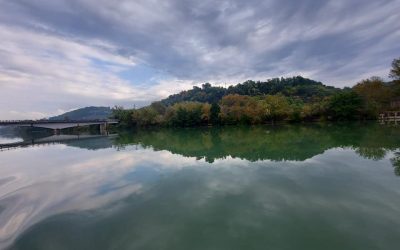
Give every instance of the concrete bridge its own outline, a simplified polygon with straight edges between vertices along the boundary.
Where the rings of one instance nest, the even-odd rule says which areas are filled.
[[[86,126],[95,125],[100,125],[100,130],[106,130],[109,124],[117,124],[119,120],[111,120],[106,120],[12,120],[0,121],[0,126],[10,126],[31,127],[44,128],[56,130],[59,130],[67,128]]]

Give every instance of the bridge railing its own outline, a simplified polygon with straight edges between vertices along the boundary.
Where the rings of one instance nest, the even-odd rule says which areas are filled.
[[[42,119],[38,120],[0,120],[0,125],[3,124],[3,125],[12,124],[29,124],[48,123],[118,123],[119,121],[115,119],[101,119],[81,120],[49,120]]]

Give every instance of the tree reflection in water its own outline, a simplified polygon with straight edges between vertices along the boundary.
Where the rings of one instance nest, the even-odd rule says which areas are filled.
[[[391,158],[392,166],[393,164],[395,174],[398,176],[400,176],[400,152],[396,152],[395,155],[395,157]]]
[[[131,131],[120,131],[119,136],[113,143],[115,147],[122,149],[127,145],[138,144],[145,147],[150,147],[157,151],[166,150],[176,154],[205,160],[210,163],[229,156],[235,158],[245,159],[253,162],[261,160],[283,161],[281,160],[304,161],[333,148],[351,148],[361,157],[372,160],[380,160],[386,157],[389,152],[397,152],[400,147],[400,131],[399,127],[381,125],[373,123],[313,124],[290,124],[271,126],[218,127],[210,128],[176,129],[168,128]],[[399,173],[399,153],[390,161]]]

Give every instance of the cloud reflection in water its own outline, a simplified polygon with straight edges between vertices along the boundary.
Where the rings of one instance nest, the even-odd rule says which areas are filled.
[[[188,148],[170,145],[175,153],[165,149],[154,149],[148,144],[144,148],[141,143],[121,145],[119,140],[118,147],[106,148],[93,151],[61,144],[26,148],[0,152],[0,248],[12,244],[17,249],[33,242],[45,244],[57,239],[66,246],[81,250],[89,241],[101,248],[114,247],[138,249],[177,245],[188,247],[194,234],[205,249],[213,243],[222,247],[240,245],[243,239],[253,237],[258,244],[265,243],[257,235],[264,231],[263,239],[270,240],[281,246],[289,247],[291,243],[281,240],[290,235],[296,235],[298,241],[304,246],[308,244],[301,232],[311,235],[321,234],[329,240],[352,238],[352,242],[344,240],[331,246],[343,247],[367,245],[379,247],[386,247],[395,241],[382,241],[384,231],[388,238],[399,233],[400,223],[397,219],[400,212],[400,180],[394,175],[391,160],[395,156],[391,149],[378,159],[362,156],[356,147],[336,147],[309,150],[322,153],[301,160],[250,160],[229,155],[209,161],[190,150],[186,156],[176,153]],[[76,236],[75,227],[86,230],[79,240],[68,242],[69,237]],[[218,147],[227,149],[228,145],[218,140]],[[95,240],[99,235],[107,235],[106,239]],[[306,155],[298,148],[299,155]],[[136,136],[144,140],[148,137]],[[212,235],[219,235],[218,240]],[[209,152],[218,155],[214,150]],[[275,136],[280,134],[274,130]],[[51,230],[52,226],[59,229]],[[240,155],[244,153],[233,151]]]

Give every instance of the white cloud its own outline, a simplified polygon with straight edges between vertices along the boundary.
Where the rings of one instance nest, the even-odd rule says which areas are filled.
[[[135,67],[135,62],[130,59],[108,51],[114,47],[99,41],[81,43],[45,33],[37,33],[23,28],[9,27],[2,25],[0,29],[0,35],[3,39],[0,54],[2,58],[8,58],[3,60],[0,69],[0,83],[1,89],[0,96],[2,107],[0,114],[1,119],[30,119],[39,118],[62,112],[66,109],[87,105],[111,105],[121,103],[146,102],[159,99],[189,86],[178,80],[177,88],[168,88],[166,82],[162,82],[158,85],[146,88],[133,86],[132,83],[118,76],[119,72]],[[96,64],[96,60],[106,63],[101,65]],[[105,46],[108,50],[103,49]]]
[[[296,75],[300,74],[331,85],[348,86],[363,78],[373,75],[386,76],[389,70],[391,60],[399,56],[400,44],[399,1],[393,0],[374,1],[370,0],[291,1],[287,0],[249,1],[171,1],[102,1],[86,0],[56,1],[42,0],[38,1],[17,0],[0,2],[0,34],[1,38],[0,59],[0,119],[30,117],[36,112],[48,115],[64,110],[90,105],[141,105],[203,82],[232,84],[248,79],[261,80],[266,78]],[[148,81],[123,78],[119,73],[142,65],[146,66],[161,74]]]

